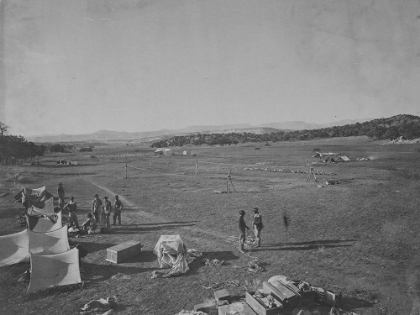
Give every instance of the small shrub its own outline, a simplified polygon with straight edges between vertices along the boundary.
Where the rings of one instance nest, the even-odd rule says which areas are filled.
[[[419,170],[415,170],[403,169],[402,171],[401,169],[401,174],[404,178],[412,180],[420,180],[420,172]]]

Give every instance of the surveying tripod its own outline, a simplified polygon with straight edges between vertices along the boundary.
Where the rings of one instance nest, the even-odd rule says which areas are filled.
[[[226,183],[227,185],[227,189],[226,193],[230,194],[229,193],[231,192],[230,187],[231,185],[233,189],[233,191],[237,192],[236,191],[231,177],[231,169],[229,169],[229,173],[228,174]]]
[[[307,160],[307,164],[309,167],[309,171],[307,179],[306,179],[308,182],[311,181],[311,177],[313,176],[314,177],[314,181],[317,182],[317,180],[314,169],[312,166],[312,164],[311,166]]]

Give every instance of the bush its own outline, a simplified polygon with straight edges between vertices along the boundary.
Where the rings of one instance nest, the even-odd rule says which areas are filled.
[[[86,147],[88,148],[83,148],[79,149],[79,152],[91,152],[94,150],[90,147]]]

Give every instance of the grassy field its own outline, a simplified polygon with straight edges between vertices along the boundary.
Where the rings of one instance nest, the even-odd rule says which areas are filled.
[[[117,314],[142,314],[171,315],[205,301],[212,296],[213,290],[203,288],[211,284],[237,280],[241,285],[225,287],[233,295],[243,295],[245,280],[258,279],[264,281],[278,273],[344,294],[347,307],[361,314],[410,314],[414,303],[420,303],[420,281],[419,228],[420,154],[418,145],[384,145],[363,138],[342,138],[291,143],[251,144],[223,147],[191,147],[197,156],[153,157],[153,150],[145,146],[127,146],[121,143],[111,143],[98,147],[91,153],[70,153],[44,157],[38,166],[0,166],[0,201],[0,236],[21,230],[16,221],[19,205],[10,201],[20,184],[33,188],[46,185],[48,190],[55,193],[58,182],[63,182],[67,197],[73,194],[79,207],[79,223],[86,218],[94,194],[112,196],[119,194],[125,206],[122,217],[122,226],[113,227],[111,234],[97,234],[71,240],[81,243],[89,252],[83,263],[86,281],[84,288],[46,292],[25,296],[27,283],[17,281],[28,266],[23,264],[0,268],[0,314],[78,314],[82,306],[90,300],[117,295],[120,304]],[[200,259],[193,262],[188,273],[174,278],[151,279],[151,273],[159,266],[152,250],[159,237],[164,234],[179,234],[187,246],[203,252],[203,258],[225,260],[223,266],[206,266]],[[260,207],[265,226],[262,235],[262,246],[242,255],[235,245],[226,242],[226,237],[238,234],[238,210],[245,209],[247,223],[251,225],[251,208]],[[296,171],[307,171],[306,161],[316,161],[312,157],[314,148],[348,155],[353,161],[345,163],[314,165],[316,172],[337,174],[318,176],[318,182],[306,182],[307,175]],[[128,240],[137,240],[144,244],[142,255],[128,263],[113,265],[105,261],[107,248]],[[264,264],[266,272],[247,273],[247,262],[257,256]],[[226,189],[226,177],[230,168],[236,192],[229,194],[214,193]],[[77,166],[62,166],[55,163],[57,157],[79,162]],[[125,180],[124,153],[128,153],[129,178]],[[244,168],[276,169],[289,170],[284,172],[252,171]],[[283,214],[290,215],[291,223],[287,230],[283,223]],[[324,185],[327,179],[339,180],[339,184],[331,186]],[[370,161],[354,161],[368,156]],[[325,309],[318,309],[320,314],[329,314]],[[116,276],[120,273],[128,275],[124,278]],[[199,173],[195,174],[197,160]],[[180,154],[184,148],[174,150]]]

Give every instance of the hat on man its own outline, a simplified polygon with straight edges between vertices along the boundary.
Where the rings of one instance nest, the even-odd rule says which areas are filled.
[[[109,198],[106,196],[103,198],[107,200]]]
[[[71,196],[70,200],[74,200],[74,198],[75,197]]]
[[[244,215],[245,213],[245,211],[244,210],[240,210],[239,213],[240,215]]]
[[[116,194],[115,199],[118,199],[120,197],[117,195]]]
[[[58,186],[62,186],[63,185],[60,181],[58,184]]]
[[[259,212],[259,209],[256,207],[254,207],[253,210],[256,214],[257,213]]]
[[[98,194],[95,194],[94,197],[98,197]]]

